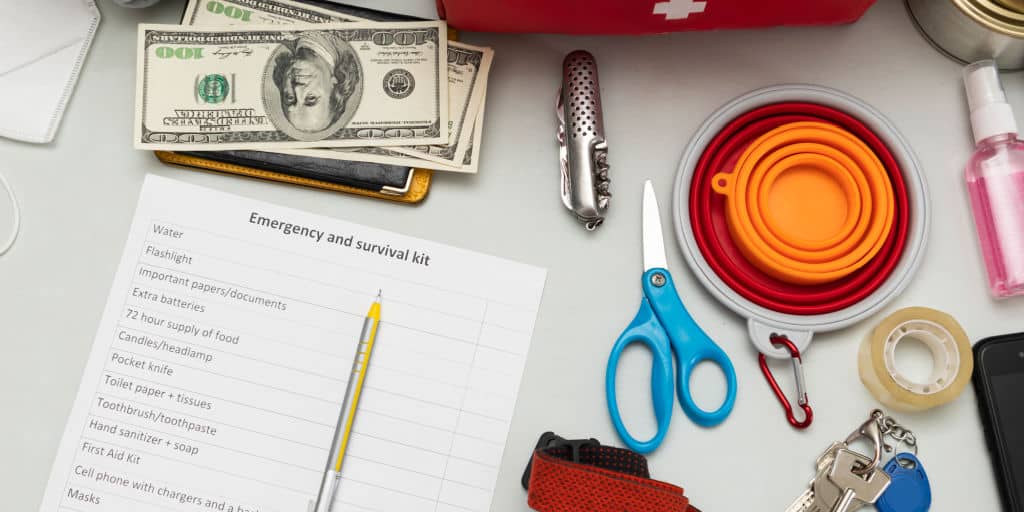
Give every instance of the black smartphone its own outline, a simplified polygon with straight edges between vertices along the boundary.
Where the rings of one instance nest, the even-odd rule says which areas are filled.
[[[989,449],[997,477],[1005,510],[1016,512],[1024,512],[1024,332],[983,339],[974,346],[975,363],[973,378],[981,416]]]

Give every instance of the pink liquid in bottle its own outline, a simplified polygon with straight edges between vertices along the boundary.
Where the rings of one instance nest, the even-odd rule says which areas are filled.
[[[982,141],[967,167],[965,173],[975,224],[987,270],[990,289],[995,297],[1004,297],[1024,293],[1024,143],[1016,138],[1016,134],[1007,134]]]
[[[965,70],[964,77],[971,114],[971,121],[977,147],[966,168],[965,175],[976,228],[992,294],[997,297],[1006,297],[1024,293],[1024,143],[1017,138],[1017,126],[1000,84],[995,64],[991,61],[982,61],[969,65]]]

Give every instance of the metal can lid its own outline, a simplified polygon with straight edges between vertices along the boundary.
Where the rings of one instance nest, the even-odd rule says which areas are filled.
[[[995,3],[1012,11],[1019,13],[1024,13],[1024,0],[995,0]]]
[[[1017,38],[1024,38],[1024,0],[951,0],[963,13],[987,29]]]

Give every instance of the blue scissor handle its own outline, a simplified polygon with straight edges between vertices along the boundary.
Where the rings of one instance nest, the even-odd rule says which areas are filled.
[[[677,387],[679,400],[684,411],[691,420],[701,426],[708,427],[716,425],[725,420],[733,408],[737,389],[736,374],[731,361],[726,354],[696,323],[682,304],[671,276],[665,268],[654,268],[644,272],[642,284],[645,296],[649,301],[657,318],[667,333],[675,359],[679,369],[677,376]],[[692,399],[689,382],[693,368],[702,361],[709,361],[719,366],[725,376],[727,387],[725,399],[717,410],[708,412],[700,408]]]
[[[614,344],[610,355],[606,372],[606,394],[609,411],[614,425],[620,437],[629,448],[640,453],[649,453],[658,447],[667,433],[673,410],[673,356],[668,338],[664,329],[656,317],[648,299],[643,297],[639,311]],[[620,416],[616,393],[616,376],[619,359],[626,347],[636,342],[643,343],[650,350],[653,361],[651,384],[653,406],[658,427],[655,435],[647,441],[639,441],[629,433]]]

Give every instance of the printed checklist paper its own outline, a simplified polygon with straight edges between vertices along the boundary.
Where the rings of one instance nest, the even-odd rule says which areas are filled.
[[[41,506],[41,512],[146,512],[153,511],[306,512],[322,477],[364,316],[378,289],[383,290],[382,320],[347,455],[334,510],[354,512],[457,512],[489,510],[545,279],[544,269],[152,176],[146,180],[128,240]]]

